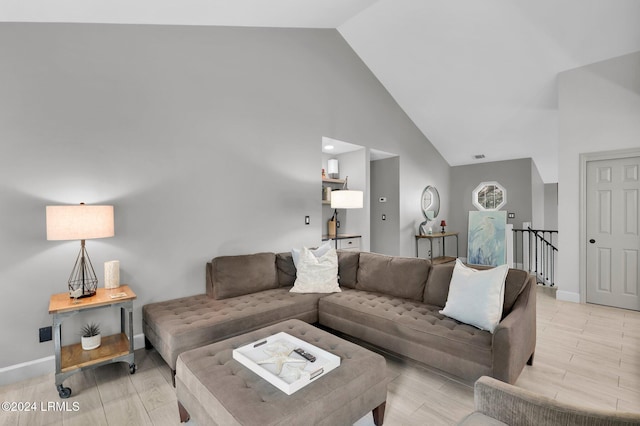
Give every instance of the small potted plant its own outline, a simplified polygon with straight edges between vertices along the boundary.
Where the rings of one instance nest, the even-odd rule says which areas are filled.
[[[81,335],[81,342],[83,350],[90,350],[95,349],[99,347],[101,343],[101,337],[99,324],[91,323],[86,325],[82,328]]]

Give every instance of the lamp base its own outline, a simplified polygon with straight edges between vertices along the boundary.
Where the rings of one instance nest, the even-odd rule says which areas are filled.
[[[336,234],[336,221],[334,220],[329,220],[327,224],[327,231],[328,237],[333,238],[335,238]]]
[[[75,264],[68,281],[68,285],[70,297],[75,299],[94,296],[96,293],[98,280],[87,252],[85,248],[85,241],[81,240],[81,249],[76,260]]]

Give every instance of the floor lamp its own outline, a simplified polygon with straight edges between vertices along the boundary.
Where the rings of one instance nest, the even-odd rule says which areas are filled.
[[[331,207],[334,208],[334,215],[332,219],[333,221],[335,219],[337,226],[338,209],[348,209],[363,208],[363,191],[343,189],[343,190],[331,191]],[[338,228],[336,225],[335,247],[337,250],[338,232]]]
[[[80,240],[81,248],[68,281],[70,297],[75,298],[87,297],[95,295],[98,281],[91,262],[85,247],[85,240],[90,239],[110,237],[114,236],[114,213],[113,206],[101,205],[95,205],[89,206],[82,203],[80,205],[46,206],[46,222],[47,240]]]

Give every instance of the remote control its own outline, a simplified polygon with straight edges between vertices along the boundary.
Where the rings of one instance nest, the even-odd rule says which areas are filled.
[[[294,349],[294,352],[298,354],[310,362],[312,362],[312,363],[316,361],[316,357],[309,353],[304,351],[302,348],[298,348]]]

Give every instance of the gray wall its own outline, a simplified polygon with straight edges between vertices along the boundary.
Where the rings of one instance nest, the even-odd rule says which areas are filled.
[[[394,157],[370,162],[371,214],[371,251],[382,254],[399,255],[399,195],[400,191],[399,184],[399,175],[400,161],[399,157]],[[379,202],[379,197],[386,197],[387,201],[383,203]],[[382,220],[382,214],[386,215],[386,220]]]
[[[507,190],[507,203],[502,209],[516,214],[515,219],[508,219],[507,223],[513,224],[515,229],[521,228],[523,222],[532,221],[532,173],[533,163],[530,158],[520,159],[476,164],[472,165],[456,166],[451,168],[451,185],[450,202],[451,212],[449,217],[441,217],[447,220],[447,231],[459,231],[459,248],[461,257],[467,257],[468,215],[469,211],[477,211],[476,207],[472,203],[472,191],[483,181],[497,181]],[[446,251],[450,254],[450,245],[446,245]],[[441,198],[448,196],[441,193]]]
[[[78,242],[45,241],[45,206],[49,204],[106,203],[115,205],[116,237],[86,242],[98,276],[102,281],[104,261],[118,259],[121,263],[121,279],[136,291],[134,333],[141,333],[141,305],[204,292],[204,263],[216,255],[289,250],[293,246],[318,245],[323,228],[319,193],[322,135],[398,154],[403,158],[400,174],[400,254],[413,255],[415,220],[421,216],[418,200],[426,181],[436,185],[443,195],[449,193],[449,166],[335,30],[321,30],[71,24],[0,24],[0,29],[0,218],[0,281],[4,292],[0,302],[0,340],[13,349],[0,351],[0,368],[52,355],[53,343],[37,343],[38,328],[52,323],[47,309],[50,294],[63,291],[79,246]],[[83,318],[75,318],[65,325],[64,340],[76,342]],[[111,309],[95,316],[107,330],[117,328],[116,313]],[[304,215],[311,216],[311,225],[304,225]]]
[[[532,199],[531,204],[531,220],[533,229],[545,229],[544,223],[545,209],[545,185],[541,177],[534,161],[532,159],[531,164],[531,195]]]
[[[556,282],[558,286],[557,297],[563,300],[580,301],[580,270],[586,268],[580,262],[580,154],[625,149],[638,149],[640,142],[640,51],[630,54],[564,72],[558,75],[559,105],[559,170],[558,207],[559,253],[558,270]]]
[[[544,199],[545,197],[544,206],[544,226],[546,230],[558,230],[558,183],[552,183],[550,184],[544,184]]]

